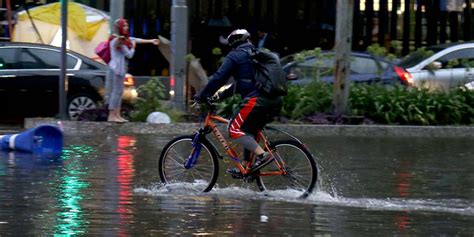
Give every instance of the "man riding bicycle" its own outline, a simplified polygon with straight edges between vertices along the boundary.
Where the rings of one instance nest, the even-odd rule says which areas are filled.
[[[264,93],[257,89],[255,79],[255,71],[250,53],[248,53],[255,50],[255,46],[250,41],[250,35],[248,31],[244,29],[238,29],[230,33],[227,39],[229,45],[233,48],[225,57],[223,63],[216,72],[212,76],[209,82],[203,90],[194,97],[197,102],[201,102],[214,95],[220,88],[226,84],[232,76],[234,80],[233,85],[217,95],[218,99],[223,99],[231,96],[238,92],[244,101],[234,113],[229,123],[228,128],[229,135],[236,142],[245,148],[245,153],[244,162],[249,162],[250,156],[249,150],[256,154],[256,160],[251,168],[251,172],[257,171],[272,161],[273,158],[269,152],[264,151],[255,139],[257,134],[266,124],[271,122],[275,116],[279,115],[282,107],[282,97],[269,95]],[[233,168],[226,171],[231,174],[240,174],[239,169]]]

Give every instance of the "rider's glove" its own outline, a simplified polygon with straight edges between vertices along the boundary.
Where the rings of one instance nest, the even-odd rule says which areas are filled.
[[[202,96],[200,96],[202,95],[198,93],[193,96],[193,100],[197,103],[203,103],[205,100],[206,99]]]

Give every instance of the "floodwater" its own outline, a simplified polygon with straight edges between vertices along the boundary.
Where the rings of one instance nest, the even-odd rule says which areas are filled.
[[[263,235],[276,236],[306,236],[323,235],[364,236],[368,235],[385,236],[473,236],[474,229],[474,139],[382,138],[364,138],[310,137],[301,139],[310,147],[318,162],[321,176],[316,191],[306,199],[300,199],[290,190],[282,192],[265,194],[257,191],[255,183],[245,184],[237,180],[233,180],[223,172],[229,161],[222,162],[218,186],[208,193],[193,193],[168,190],[160,184],[157,168],[157,161],[162,148],[171,137],[151,135],[99,135],[95,136],[66,136],[64,152],[58,160],[12,152],[0,152],[0,236],[51,235],[152,236],[180,235],[251,236]]]

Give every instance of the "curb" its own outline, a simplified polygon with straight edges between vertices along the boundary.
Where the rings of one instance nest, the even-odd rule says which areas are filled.
[[[316,137],[333,136],[356,137],[413,137],[436,138],[474,138],[474,126],[405,126],[383,125],[313,125],[303,124],[299,125],[295,124],[272,124],[271,126],[282,130],[287,131],[296,136]],[[65,135],[81,135],[104,134],[145,134],[168,135],[177,135],[190,134],[196,131],[199,127],[199,123],[186,123],[154,124],[139,122],[121,123],[101,122],[66,121],[50,118],[25,118],[24,128],[27,129],[44,124],[59,125],[63,130]]]

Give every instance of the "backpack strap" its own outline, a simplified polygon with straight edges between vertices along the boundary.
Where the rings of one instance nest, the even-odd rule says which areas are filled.
[[[255,57],[258,51],[258,49],[245,49],[241,48],[238,50],[248,53],[251,59],[254,60]]]
[[[255,58],[256,55],[258,51],[258,49],[247,49],[241,48],[237,50],[245,52],[250,56],[250,60],[251,62],[253,67],[252,67],[254,71],[253,72],[255,75],[255,63],[258,63]],[[255,77],[254,79],[250,79],[254,82],[255,82]]]

